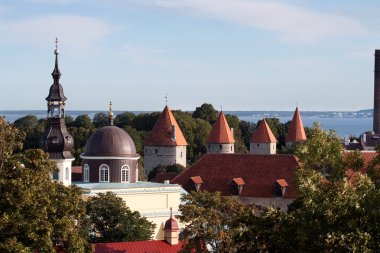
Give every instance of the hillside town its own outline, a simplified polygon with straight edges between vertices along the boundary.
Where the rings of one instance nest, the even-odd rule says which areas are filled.
[[[332,131],[323,131],[317,123],[311,128],[304,129],[299,109],[295,108],[292,120],[286,125],[273,131],[274,118],[264,118],[245,135],[240,127],[232,128],[233,118],[222,111],[197,109],[192,115],[170,109],[167,103],[161,113],[157,113],[151,126],[141,143],[135,128],[118,126],[122,116],[114,116],[111,101],[107,113],[99,114],[103,122],[90,132],[73,132],[66,111],[67,99],[60,81],[59,49],[56,41],[53,81],[47,96],[47,116],[41,129],[35,137],[25,130],[30,124],[21,125],[22,119],[10,124],[1,118],[0,167],[0,252],[123,252],[127,253],[188,252],[314,252],[377,252],[380,247],[379,206],[379,160],[377,148],[380,140],[380,50],[375,51],[375,82],[373,131],[363,133],[359,138],[342,140]],[[188,127],[183,119],[177,121],[176,116],[193,118],[196,113],[200,115],[195,118],[206,130],[202,132],[196,127],[190,143]],[[78,142],[75,136],[81,136],[84,146],[74,149]]]

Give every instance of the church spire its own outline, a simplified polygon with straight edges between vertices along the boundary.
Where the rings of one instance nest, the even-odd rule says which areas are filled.
[[[113,116],[112,107],[112,103],[110,100],[109,106],[108,121],[109,125],[112,126],[113,126]]]
[[[54,52],[55,56],[55,67],[52,73],[53,79],[54,79],[54,83],[59,83],[59,78],[60,80],[61,73],[58,66],[58,57],[59,53],[58,46],[58,40],[56,37],[55,44],[55,48]]]
[[[58,40],[56,37],[55,44],[55,48],[54,52],[55,56],[55,66],[53,71],[52,74],[54,81],[53,85],[50,87],[49,94],[46,98],[47,101],[50,102],[56,101],[64,103],[67,99],[64,94],[63,89],[63,88],[59,82],[60,77],[61,73],[58,66],[58,57],[59,53],[58,46]]]

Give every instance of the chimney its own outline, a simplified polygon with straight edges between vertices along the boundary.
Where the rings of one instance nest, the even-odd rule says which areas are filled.
[[[380,132],[380,50],[375,50],[374,79],[374,101],[373,122],[373,130],[375,134],[379,134]]]
[[[346,147],[347,146],[350,144],[350,135],[346,133],[344,137],[344,141]]]
[[[234,128],[231,128],[231,135],[234,136]]]

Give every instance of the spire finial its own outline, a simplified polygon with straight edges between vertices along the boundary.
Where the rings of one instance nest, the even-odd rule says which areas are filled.
[[[58,83],[59,81],[59,79],[61,75],[58,65],[58,57],[59,53],[58,46],[58,40],[56,37],[55,43],[55,47],[54,54],[56,55],[55,60],[55,67],[52,74],[53,78],[55,83]]]
[[[167,106],[168,101],[168,97],[166,92],[165,97],[165,101]]]
[[[223,109],[223,106],[221,104],[220,106],[220,110],[222,113]]]
[[[113,118],[112,105],[112,101],[110,101],[109,104],[109,111],[108,115],[109,123],[110,126],[113,126]]]
[[[170,218],[172,218],[172,207],[170,207]]]
[[[296,101],[296,106],[298,109],[298,101]]]

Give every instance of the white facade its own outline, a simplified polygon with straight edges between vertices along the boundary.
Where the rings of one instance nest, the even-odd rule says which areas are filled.
[[[173,215],[177,215],[180,214],[178,210],[180,203],[181,194],[186,194],[186,192],[181,186],[174,184],[166,184],[146,182],[138,182],[136,183],[77,183],[77,186],[83,188],[83,198],[86,199],[99,193],[105,193],[109,191],[114,193],[125,201],[127,206],[133,211],[137,211],[144,217],[155,224],[156,226],[153,236],[153,240],[164,240],[164,227],[165,223],[170,217],[170,207],[173,211]],[[179,228],[184,228],[184,224],[178,222]]]
[[[163,165],[165,166],[170,165],[179,164],[186,167],[186,146],[144,146],[144,169],[146,174],[149,174],[149,172],[159,165]]]
[[[234,144],[218,144],[210,143],[208,144],[207,145],[207,154],[216,154],[229,153],[233,154],[234,152]]]
[[[276,143],[250,143],[250,154],[276,154]]]
[[[58,169],[58,178],[54,178],[54,176],[53,175],[53,180],[55,180],[61,183],[66,186],[72,185],[71,184],[71,179],[72,165],[72,161],[74,161],[74,159],[63,159],[61,160],[53,160],[56,162]]]

